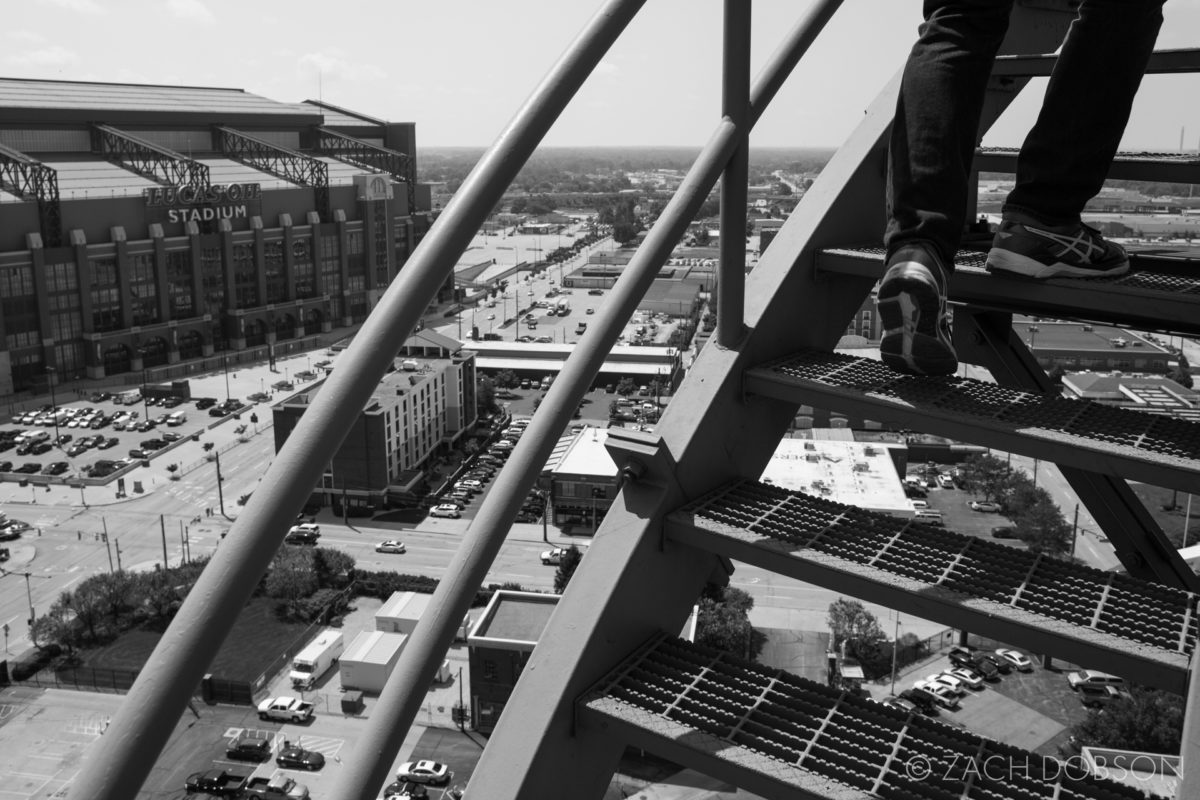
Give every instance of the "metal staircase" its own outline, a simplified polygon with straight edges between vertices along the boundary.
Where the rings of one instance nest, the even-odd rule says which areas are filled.
[[[480,510],[369,718],[361,746],[350,755],[335,796],[363,800],[377,796],[439,662],[540,468],[627,319],[720,175],[725,174],[722,250],[718,335],[706,345],[653,433],[613,429],[607,443],[624,484],[547,627],[474,771],[466,796],[499,799],[603,796],[625,746],[633,745],[771,798],[1137,798],[1138,792],[1100,779],[1039,776],[1001,781],[941,769],[958,757],[1028,757],[1023,751],[668,637],[682,626],[706,582],[726,580],[736,560],[1064,658],[1099,662],[1140,682],[1189,693],[1197,633],[1196,580],[1125,485],[1127,477],[1190,491],[1200,490],[1200,430],[1196,424],[1054,398],[1045,375],[1010,326],[1013,311],[1193,334],[1200,325],[1200,295],[1189,264],[1171,258],[1140,259],[1133,275],[1111,281],[1030,283],[987,276],[977,254],[963,253],[951,288],[960,356],[989,368],[998,382],[900,377],[876,362],[833,354],[833,348],[881,273],[882,253],[861,244],[882,240],[883,161],[898,82],[886,87],[746,278],[741,260],[747,132],[839,3],[816,2],[747,92],[749,3],[727,0],[725,116],[553,385]],[[148,772],[211,656],[353,419],[403,340],[503,191],[571,96],[642,5],[641,0],[609,0],[489,151],[383,298],[276,459],[77,778],[69,798],[123,800]],[[838,410],[1055,461],[1108,534],[1130,575],[1115,575],[755,483],[801,404]],[[1009,53],[985,109],[985,128],[1008,106],[1015,86],[1044,68],[1071,19],[1069,1],[1019,2],[1005,47]],[[1200,694],[1189,700],[1184,771],[1200,745]],[[931,765],[924,777],[905,768],[916,758]],[[1187,777],[1180,797],[1200,796]]]

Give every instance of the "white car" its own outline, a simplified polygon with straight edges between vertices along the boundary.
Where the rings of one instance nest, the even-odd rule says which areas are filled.
[[[979,690],[984,688],[984,684],[983,677],[974,671],[964,667],[957,667],[947,670],[945,674],[954,677],[973,690]]]
[[[375,550],[380,553],[403,554],[406,552],[406,547],[403,542],[396,540],[385,540],[376,546]]]
[[[954,695],[959,696],[965,693],[965,684],[957,678],[945,673],[930,675],[925,678],[925,682],[932,684],[941,684],[946,686]]]
[[[421,760],[414,762],[406,762],[400,765],[396,773],[398,781],[410,781],[419,783],[436,784],[447,782],[451,776],[447,764],[428,760]]]
[[[968,505],[973,510],[979,512],[995,513],[1000,511],[1001,507],[998,503],[987,501],[971,501]]]
[[[1003,648],[998,648],[995,652],[997,656],[1006,660],[1016,669],[1022,672],[1031,672],[1034,668],[1031,660],[1021,652],[1015,650]]]
[[[466,488],[477,491],[481,490],[483,488],[483,484],[481,481],[472,479],[464,479],[455,483],[455,488]]]
[[[542,552],[540,557],[543,565],[549,565],[556,566],[560,563],[562,558],[566,551],[564,548],[556,547]]]
[[[914,682],[913,688],[923,689],[936,697],[938,704],[948,709],[956,709],[959,705],[958,698],[948,685],[939,681],[930,681],[925,680]]]
[[[461,516],[458,505],[448,504],[439,504],[431,509],[429,513],[431,517],[454,518],[458,518]]]

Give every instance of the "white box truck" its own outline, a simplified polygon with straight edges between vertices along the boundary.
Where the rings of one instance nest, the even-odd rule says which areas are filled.
[[[316,681],[330,669],[341,656],[344,648],[344,640],[341,632],[331,629],[325,629],[311,642],[294,657],[289,677],[294,688],[309,690],[315,685]]]

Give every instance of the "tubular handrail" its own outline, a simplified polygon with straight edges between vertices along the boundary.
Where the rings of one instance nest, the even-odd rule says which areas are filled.
[[[97,741],[69,790],[69,800],[125,800],[136,795],[173,731],[204,672],[277,551],[285,533],[357,417],[345,410],[365,407],[384,372],[478,230],[533,151],[601,58],[646,0],[607,0],[469,175],[461,189],[397,276],[277,455],[260,486],[188,596],[122,704],[104,738]],[[347,798],[367,795],[361,793],[336,795]]]

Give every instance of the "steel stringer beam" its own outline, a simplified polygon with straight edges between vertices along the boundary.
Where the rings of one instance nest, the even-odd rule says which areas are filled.
[[[329,192],[328,166],[320,160],[224,126],[216,125],[214,129],[218,150],[226,156],[295,184],[312,188],[315,196],[315,204],[321,212],[323,219],[328,220],[331,215]]]
[[[374,170],[382,171],[405,183],[409,204],[409,214],[415,209],[416,195],[415,191],[416,177],[415,160],[407,154],[379,146],[320,126],[317,130],[317,150],[351,164]]]
[[[94,124],[92,128],[94,150],[110,161],[147,178],[168,186],[191,186],[206,189],[210,184],[210,173],[207,165],[164,147],[108,125]]]
[[[24,199],[35,201],[38,205],[40,230],[45,246],[56,247],[62,244],[61,206],[56,170],[16,150],[0,144],[0,187]]]
[[[1187,566],[1124,479],[1100,474],[1075,467],[1059,465],[1060,470],[1078,497],[1107,535],[1121,563],[1132,576],[1195,592],[1200,590],[1200,577]],[[1055,388],[1032,354],[1011,328],[1011,314],[967,308],[956,309],[955,320],[956,340],[962,356],[989,369],[999,385],[1030,392],[1055,393]]]

